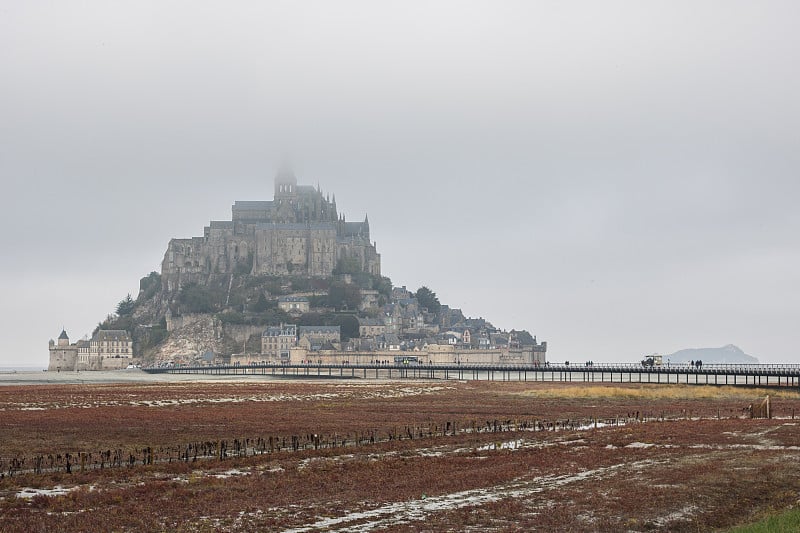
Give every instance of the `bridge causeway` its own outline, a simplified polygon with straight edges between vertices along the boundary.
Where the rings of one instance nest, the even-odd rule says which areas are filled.
[[[466,380],[556,382],[581,382],[708,385],[724,385],[793,388],[800,388],[800,365],[705,365],[698,367],[687,365],[673,365],[657,367],[646,367],[639,364],[594,364],[585,366],[569,365],[465,364],[374,363],[336,364],[285,364],[220,365],[206,366],[174,366],[143,368],[145,372],[156,374],[177,374],[267,376],[293,378],[326,378]]]

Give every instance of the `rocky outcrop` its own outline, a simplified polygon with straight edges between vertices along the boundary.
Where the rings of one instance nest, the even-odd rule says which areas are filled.
[[[158,347],[154,355],[154,362],[159,363],[169,361],[187,363],[196,361],[209,351],[218,354],[224,352],[223,339],[223,328],[221,323],[209,314],[183,315],[180,320],[171,323],[170,333],[168,338]]]

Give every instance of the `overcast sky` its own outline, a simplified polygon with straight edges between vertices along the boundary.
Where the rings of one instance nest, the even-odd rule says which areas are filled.
[[[547,2],[49,2],[0,0],[0,173],[3,185],[0,278],[0,366],[47,365],[47,342],[65,327],[74,342],[90,332],[148,272],[159,269],[169,238],[201,236],[209,220],[228,220],[234,200],[271,200],[274,175],[283,154],[290,154],[299,182],[333,193],[349,221],[368,216],[387,277],[412,289],[426,284],[447,304],[506,329],[527,329],[548,343],[550,361],[638,361],[644,354],[735,344],[764,363],[796,363],[800,317],[800,68],[800,3],[791,1]]]

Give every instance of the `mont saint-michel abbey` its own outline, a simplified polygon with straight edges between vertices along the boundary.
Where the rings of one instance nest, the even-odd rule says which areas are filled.
[[[347,222],[344,215],[337,212],[335,196],[331,199],[315,187],[298,185],[296,177],[290,170],[282,169],[275,178],[273,201],[236,201],[232,207],[232,221],[213,221],[205,228],[203,237],[170,240],[162,265],[162,282],[167,291],[175,290],[188,281],[197,281],[210,275],[243,272],[255,275],[297,275],[311,277],[329,277],[341,260],[355,261],[363,272],[380,275],[380,256],[376,250],[376,244],[370,241],[368,217],[362,222]]]

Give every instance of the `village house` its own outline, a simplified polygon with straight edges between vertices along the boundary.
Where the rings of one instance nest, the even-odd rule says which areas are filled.
[[[388,333],[386,334],[380,335],[375,338],[375,346],[377,350],[400,351],[401,347],[400,339],[397,335]]]
[[[391,299],[394,301],[413,298],[413,293],[406,288],[406,285],[401,287],[393,287],[391,294]]]
[[[282,296],[278,298],[278,307],[282,310],[293,315],[298,315],[309,312],[310,308],[310,302],[308,298],[303,296]]]
[[[372,337],[386,333],[386,326],[382,319],[372,318],[358,318],[359,326],[359,334],[361,338]]]
[[[478,349],[482,350],[486,350],[490,349],[491,345],[491,341],[489,336],[485,334],[484,334],[479,337],[477,341],[477,345]]]
[[[293,324],[282,324],[279,326],[273,326],[269,327],[263,332],[262,337],[261,353],[266,357],[277,360],[289,360],[291,348],[297,345],[297,326]]]
[[[364,311],[368,309],[373,309],[379,307],[380,298],[380,294],[378,290],[373,290],[361,289],[361,303],[359,309],[360,311]]]
[[[298,338],[301,339],[304,337],[313,337],[322,339],[329,342],[339,343],[341,339],[341,330],[340,326],[300,326],[298,329]]]

